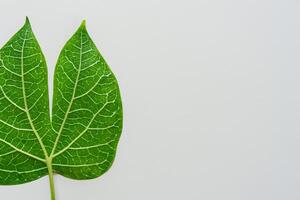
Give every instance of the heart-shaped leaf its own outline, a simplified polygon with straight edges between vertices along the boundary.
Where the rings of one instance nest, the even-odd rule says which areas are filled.
[[[4,46],[0,51],[0,169],[0,184],[7,185],[19,184],[32,181],[48,174],[51,188],[52,199],[55,199],[53,179],[53,172],[74,179],[89,179],[98,177],[108,170],[113,162],[122,128],[122,104],[118,84],[115,77],[88,34],[84,22],[62,49],[55,69],[52,117],[50,117],[49,110],[47,71],[45,60],[38,43],[32,31],[28,18],[25,24]]]

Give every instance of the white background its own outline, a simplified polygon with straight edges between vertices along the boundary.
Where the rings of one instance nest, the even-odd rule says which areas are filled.
[[[111,170],[101,177],[90,181],[75,181],[59,176],[55,177],[57,200],[216,200],[300,200],[300,194],[300,37],[300,2],[296,0],[131,0],[124,1],[104,0],[37,0],[0,0],[0,42],[1,46],[23,25],[26,14],[30,18],[32,26],[47,59],[49,71],[49,79],[51,84],[56,59],[63,45],[79,26],[82,19],[86,19],[89,32],[119,80],[124,104],[124,128],[115,162]],[[49,199],[48,179],[45,177],[29,184],[0,187],[0,198],[6,200],[43,200]],[[52,96],[52,84],[49,92]]]

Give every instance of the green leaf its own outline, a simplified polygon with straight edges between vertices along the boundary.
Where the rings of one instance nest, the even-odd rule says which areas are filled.
[[[54,81],[53,111],[52,123],[54,131],[57,136],[52,153],[54,157],[53,166],[56,172],[68,177],[75,179],[86,179],[98,177],[109,169],[115,156],[115,152],[122,128],[122,109],[119,88],[115,77],[94,44],[87,32],[84,21],[77,31],[67,43],[64,47],[59,57],[56,67]]]
[[[0,184],[16,184],[28,182],[36,179],[47,174],[47,167],[44,162],[46,153],[46,149],[50,150],[52,146],[50,139],[51,131],[48,103],[47,69],[44,57],[35,37],[32,32],[28,19],[25,24],[4,46],[0,51],[0,145]]]
[[[0,51],[0,185],[19,184],[32,181],[48,174],[50,182],[52,199],[55,199],[53,179],[53,172],[74,179],[89,179],[98,177],[108,170],[113,162],[122,128],[122,104],[117,80],[99,52],[87,32],[84,21],[62,50],[55,69],[52,117],[50,121],[48,93],[47,72],[45,60],[38,43],[33,33],[28,19],[26,19],[25,25],[8,41]]]

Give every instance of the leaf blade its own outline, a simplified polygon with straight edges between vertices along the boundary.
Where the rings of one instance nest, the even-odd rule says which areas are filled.
[[[52,124],[57,135],[57,138],[51,155],[55,157],[53,160],[53,167],[56,172],[73,179],[87,179],[94,178],[99,176],[109,169],[114,159],[116,148],[122,129],[122,106],[119,88],[115,77],[106,63],[88,34],[84,22],[65,45],[59,57],[55,70]]]
[[[47,168],[44,162],[45,160],[47,137],[41,137],[50,132],[50,120],[48,104],[48,91],[46,62],[36,39],[33,33],[28,18],[23,26],[1,49],[0,52],[0,103],[2,108],[0,114],[0,184],[19,184],[31,181],[41,177],[47,174]]]

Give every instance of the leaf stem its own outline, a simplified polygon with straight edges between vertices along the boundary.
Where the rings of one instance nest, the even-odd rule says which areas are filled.
[[[55,193],[54,180],[53,176],[52,163],[52,159],[50,158],[49,157],[46,161],[48,170],[48,174],[50,187],[51,199],[51,200],[55,200]]]

